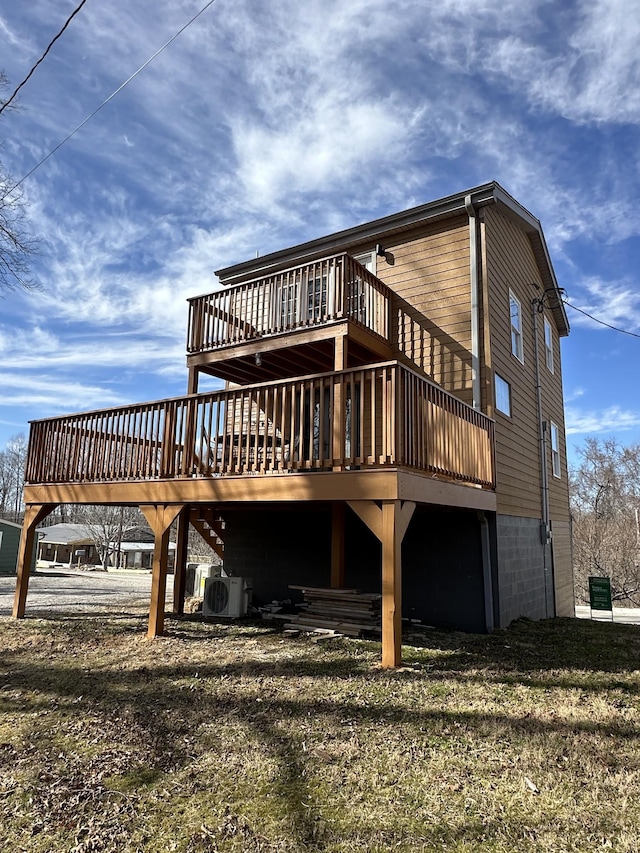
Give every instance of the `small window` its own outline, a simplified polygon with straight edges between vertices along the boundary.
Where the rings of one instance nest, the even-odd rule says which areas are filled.
[[[551,434],[551,446],[552,468],[553,476],[557,478],[561,477],[559,442],[559,433],[557,425],[551,422],[550,426]]]
[[[522,332],[522,318],[521,303],[510,290],[509,296],[510,310],[511,342],[512,353],[524,364]]]
[[[511,418],[511,387],[509,383],[496,373],[495,378],[496,409]]]
[[[367,252],[362,254],[354,255],[354,259],[367,269],[370,272],[374,274],[376,273],[376,257],[374,252]]]
[[[545,351],[546,363],[547,367],[551,373],[554,373],[553,346],[552,326],[546,317],[544,320],[544,331]]]

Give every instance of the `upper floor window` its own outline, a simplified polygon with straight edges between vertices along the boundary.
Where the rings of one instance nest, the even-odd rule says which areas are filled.
[[[551,373],[554,373],[553,344],[552,325],[546,317],[544,320],[544,332],[545,354],[546,363],[547,367]]]
[[[522,311],[520,302],[510,290],[509,294],[510,314],[511,340],[511,351],[520,361],[524,363],[522,331]]]
[[[561,477],[560,455],[559,442],[559,433],[557,425],[551,421],[550,427],[551,437],[551,450],[552,468],[553,476],[557,478]]]
[[[496,405],[497,410],[510,417],[511,415],[511,385],[498,374],[495,372],[495,383]]]
[[[367,299],[365,293],[365,284],[358,275],[354,280],[347,283],[346,300],[348,314],[350,318],[366,325],[367,323]],[[375,275],[376,269],[376,259],[375,252],[369,252],[353,255],[353,259],[363,266],[367,270]]]
[[[358,255],[354,255],[353,258],[370,272],[374,274],[376,273],[375,259],[376,257],[374,252],[366,252]]]

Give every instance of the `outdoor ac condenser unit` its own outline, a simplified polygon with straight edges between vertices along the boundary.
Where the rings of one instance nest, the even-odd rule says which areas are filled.
[[[220,568],[212,564],[197,564],[195,571],[193,596],[198,597],[203,597],[206,579],[220,574]]]
[[[210,577],[205,580],[203,606],[202,612],[204,616],[212,616],[236,618],[246,615],[248,609],[252,586],[251,582],[248,578],[234,577]]]

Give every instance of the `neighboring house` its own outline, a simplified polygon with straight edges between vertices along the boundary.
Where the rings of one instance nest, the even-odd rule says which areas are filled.
[[[14,523],[4,519],[0,519],[0,575],[15,575],[17,563],[22,525]]]
[[[51,565],[62,565],[70,567],[78,565],[102,565],[102,560],[90,527],[80,523],[61,523],[38,529],[37,559],[40,564]],[[120,543],[110,543],[108,565],[121,568],[151,568],[153,563],[154,545],[154,537],[152,532],[143,528],[137,528],[125,532]],[[175,543],[169,542],[170,565],[172,569]]]
[[[23,549],[28,554],[35,526],[58,503],[138,504],[156,535],[150,637],[162,631],[169,525],[180,520],[173,608],[183,609],[187,527],[192,523],[223,558],[227,574],[251,576],[257,601],[293,595],[288,585],[352,587],[381,592],[383,664],[391,666],[400,662],[401,615],[470,631],[490,630],[520,616],[574,615],[560,343],[570,329],[539,222],[495,182],[219,271],[222,290],[189,300],[187,397],[32,423],[25,493],[27,508]],[[227,381],[224,390],[198,393],[202,373]],[[19,586],[15,615],[24,614],[26,571]]]
[[[78,565],[99,565],[101,561],[90,529],[86,525],[75,523],[59,523],[46,527],[38,528],[37,559],[40,564],[55,565],[72,567]]]
[[[151,569],[153,565],[154,547],[154,542],[121,541],[119,548],[114,542],[110,563],[121,568]],[[169,569],[173,570],[176,546],[174,542],[169,542],[168,546],[169,552]]]

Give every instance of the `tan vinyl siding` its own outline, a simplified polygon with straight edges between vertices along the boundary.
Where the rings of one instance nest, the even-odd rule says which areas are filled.
[[[377,259],[377,276],[389,286],[396,295],[392,304],[392,343],[397,357],[419,367],[442,386],[466,402],[471,402],[471,338],[468,218],[463,216],[452,220],[413,231],[410,238],[402,234],[386,240],[384,248],[391,263],[382,258]]]
[[[551,452],[551,437],[549,432],[548,439],[548,472],[550,519],[560,521],[569,522],[569,495],[564,412],[560,346],[557,330],[550,311],[546,307],[544,315],[550,321],[553,332],[553,344],[554,374],[549,373],[544,356],[544,340],[542,327],[540,331],[541,353],[541,381],[544,416],[549,422],[553,421],[558,427],[561,475],[559,479],[553,476]]]
[[[553,521],[552,526],[552,545],[554,580],[556,608],[556,616],[575,616],[571,540],[571,530],[569,522]]]
[[[496,411],[496,463],[498,511],[507,515],[541,518],[542,508],[533,330],[531,300],[540,292],[530,285],[542,283],[529,240],[523,231],[492,208],[483,210],[484,219],[486,276],[489,295],[490,348],[493,370],[511,385],[512,414],[510,418]],[[509,297],[510,290],[520,301],[524,364],[512,354]],[[540,357],[544,359],[544,349],[542,345]]]

